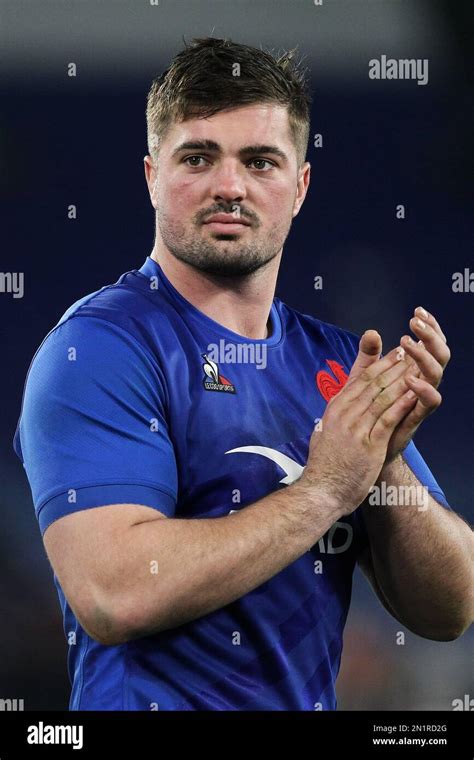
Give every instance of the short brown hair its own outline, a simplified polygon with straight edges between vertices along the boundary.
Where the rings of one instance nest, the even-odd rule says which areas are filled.
[[[306,82],[306,72],[295,58],[296,48],[286,52],[277,58],[268,52],[229,40],[208,37],[195,39],[174,57],[168,69],[153,81],[147,100],[147,124],[148,150],[152,158],[156,157],[166,132],[172,124],[193,116],[208,117],[222,110],[258,103],[276,103],[287,107],[290,129],[296,151],[299,169],[305,161],[310,129],[310,105],[312,100]]]

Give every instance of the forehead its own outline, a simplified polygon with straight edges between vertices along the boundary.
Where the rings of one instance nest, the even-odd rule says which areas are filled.
[[[292,142],[287,107],[276,104],[256,104],[224,110],[206,118],[192,117],[172,125],[166,135],[163,145],[172,150],[175,145],[184,141],[192,139],[209,139],[219,143],[224,150],[232,150],[248,144],[267,143],[284,146],[287,151],[291,152]]]

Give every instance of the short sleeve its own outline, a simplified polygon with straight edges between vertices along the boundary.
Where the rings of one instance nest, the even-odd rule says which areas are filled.
[[[444,493],[431,472],[428,466],[413,442],[412,440],[402,452],[403,458],[422,485],[426,487],[430,495],[437,501],[446,508],[452,510]]]
[[[15,439],[15,449],[22,460],[29,480],[36,512],[42,534],[54,520],[71,512],[114,503],[134,503],[152,507],[169,516],[174,515],[177,493],[177,472],[175,456],[167,425],[165,384],[158,361],[134,336],[110,322],[98,318],[77,316],[60,323],[45,339],[35,355],[27,377],[20,420]]]

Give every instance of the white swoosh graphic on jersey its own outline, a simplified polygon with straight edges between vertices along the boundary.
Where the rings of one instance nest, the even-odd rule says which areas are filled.
[[[305,468],[286,455],[272,448],[260,446],[246,446],[230,450],[224,453],[255,453],[266,457],[277,464],[287,473],[286,477],[278,482],[289,485],[295,481],[303,472]],[[346,551],[351,545],[353,540],[353,529],[352,524],[338,521],[329,529],[326,539],[327,549],[325,545],[325,536],[321,537],[318,543],[319,551],[324,554],[339,554]],[[339,528],[346,532],[345,542],[340,546],[334,547],[333,542],[334,534]],[[229,515],[236,512],[239,510],[230,510]]]
[[[299,478],[303,472],[305,468],[291,458],[279,451],[269,447],[259,446],[244,446],[227,451],[225,454],[234,453],[255,453],[266,457],[277,464],[286,473],[286,477],[279,481],[279,483],[289,485]]]

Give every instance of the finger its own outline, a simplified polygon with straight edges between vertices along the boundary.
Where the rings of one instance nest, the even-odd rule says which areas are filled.
[[[415,343],[410,336],[405,335],[401,337],[401,342],[407,353],[414,361],[426,380],[437,389],[442,379],[443,375],[443,368],[439,362],[435,358],[425,347],[423,342]],[[407,374],[414,374],[412,365],[407,363]]]
[[[442,401],[442,396],[430,383],[423,379],[414,377],[408,375],[405,379],[408,386],[416,393],[418,401],[416,406],[412,413],[413,416],[411,421],[418,424],[430,414],[438,408]]]
[[[410,390],[405,393],[382,414],[376,421],[369,433],[369,438],[372,442],[385,444],[387,446],[394,431],[404,418],[407,416],[417,403],[417,396]]]
[[[423,342],[426,349],[439,363],[444,370],[451,356],[450,351],[443,337],[431,326],[426,321],[414,316],[410,321],[410,328]],[[403,344],[404,348],[408,347]]]
[[[406,367],[406,371],[417,376],[421,374],[421,371],[418,366],[416,362],[405,350],[404,346],[401,345],[399,350],[404,352],[404,362]],[[423,341],[418,341],[418,343],[421,347],[423,345]]]
[[[366,424],[369,432],[377,420],[391,404],[409,389],[404,378],[406,371],[404,361],[400,361],[381,374],[375,377],[371,383],[365,387],[357,398],[352,401],[347,413],[348,424],[353,424],[363,416],[367,415]]]
[[[382,349],[382,341],[378,332],[371,329],[366,331],[362,336],[359,343],[359,352],[353,365],[351,370],[350,377],[354,378],[358,376],[362,370],[366,369],[379,360]]]
[[[440,336],[447,343],[447,339],[435,317],[431,314],[425,309],[420,306],[414,310],[414,314],[419,317],[434,329]]]
[[[402,421],[398,427],[396,433],[398,437],[404,438],[408,441],[411,439],[419,426],[427,416],[433,412],[442,403],[442,397],[436,390],[433,395],[428,384],[426,389],[428,396],[424,396],[423,388],[416,389],[418,395],[416,405]],[[407,383],[412,385],[414,391],[415,384],[408,380]]]
[[[353,378],[350,374],[348,380],[336,398],[339,399],[339,403],[349,403],[359,396],[362,391],[377,377],[399,363],[403,362],[405,355],[405,351],[399,346],[390,351],[385,357],[376,361],[371,365],[362,370]],[[380,382],[380,388],[388,386],[387,382]]]
[[[414,400],[415,405],[417,401],[417,397],[412,388],[410,388],[403,374],[374,398],[364,411],[359,413],[355,419],[351,420],[350,424],[354,425],[358,419],[358,425],[365,429],[368,436],[376,423],[386,412],[390,408],[398,402],[408,391],[412,391],[406,398]]]

